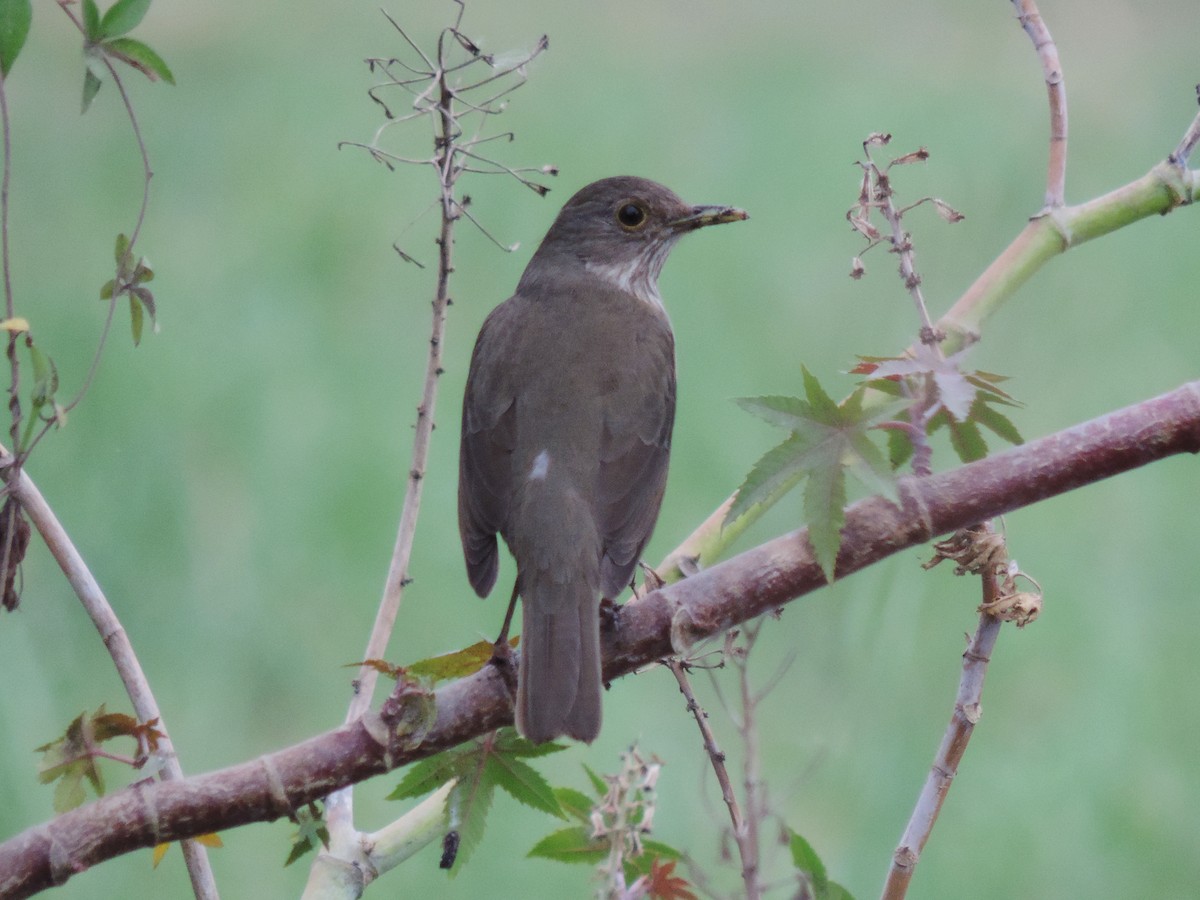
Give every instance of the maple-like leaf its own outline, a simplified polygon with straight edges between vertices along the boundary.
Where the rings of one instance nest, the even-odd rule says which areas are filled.
[[[656,858],[653,862],[651,870],[647,877],[646,888],[650,897],[656,900],[697,900],[697,895],[690,890],[691,886],[687,880],[674,874],[674,870],[677,864],[675,860],[664,862]]]
[[[805,398],[774,396],[742,399],[737,402],[748,411],[791,432],[790,436],[759,459],[740,487],[725,521],[730,522],[754,505],[780,495],[806,478],[804,512],[814,553],[827,578],[832,581],[846,502],[845,473],[847,469],[871,490],[896,500],[894,475],[886,457],[867,434],[882,421],[892,418],[904,408],[905,401],[894,401],[863,409],[865,387],[861,386],[839,405],[829,397],[814,375],[803,368]]]
[[[506,728],[413,764],[388,798],[393,800],[421,796],[452,780],[456,782],[447,798],[448,829],[458,832],[459,844],[451,874],[457,871],[471,855],[481,839],[496,788],[502,789],[519,802],[561,818],[567,818],[553,790],[541,774],[522,760],[544,756],[566,749],[565,745],[551,742],[536,745],[521,737],[512,728]]]

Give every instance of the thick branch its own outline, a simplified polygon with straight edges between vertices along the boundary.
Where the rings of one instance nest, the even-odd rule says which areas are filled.
[[[502,676],[491,666],[436,691],[436,718],[419,747],[388,736],[402,717],[391,700],[380,713],[252,762],[178,782],[148,783],[132,786],[25,832],[0,845],[0,897],[24,897],[62,881],[97,863],[136,848],[279,817],[338,788],[437,752],[512,721],[511,701]],[[900,482],[901,506],[876,496],[853,504],[848,510],[836,572],[842,577],[931,538],[1179,453],[1200,453],[1200,382],[1194,382],[1162,396],[950,472]],[[802,529],[776,538],[705,571],[651,593],[623,607],[604,639],[605,676],[611,680],[814,590],[826,583]]]

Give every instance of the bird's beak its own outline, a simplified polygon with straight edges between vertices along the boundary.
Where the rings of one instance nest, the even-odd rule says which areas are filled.
[[[710,225],[745,220],[749,218],[748,214],[743,210],[737,208],[725,206],[697,206],[692,208],[690,214],[675,220],[670,223],[672,230],[682,233]]]

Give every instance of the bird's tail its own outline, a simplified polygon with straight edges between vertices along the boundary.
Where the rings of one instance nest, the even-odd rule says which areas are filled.
[[[598,591],[585,577],[569,581],[554,577],[557,573],[543,570],[523,573],[521,586],[523,619],[516,718],[518,730],[533,743],[541,743],[563,735],[586,742],[594,741],[600,730],[602,693],[599,636]]]

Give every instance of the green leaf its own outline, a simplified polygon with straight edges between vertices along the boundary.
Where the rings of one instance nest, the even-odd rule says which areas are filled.
[[[397,787],[386,798],[390,800],[396,800],[419,797],[434,790],[454,778],[458,778],[465,768],[465,752],[456,748],[419,761],[411,766]]]
[[[797,430],[814,417],[812,406],[799,398],[783,396],[763,396],[751,398],[738,398],[734,401],[745,410],[773,424],[792,430]]]
[[[131,320],[131,327],[133,342],[135,347],[139,345],[141,340],[143,325],[143,310],[142,305],[138,299],[132,295],[129,297]]]
[[[606,796],[608,792],[608,785],[607,781],[590,767],[584,763],[583,767],[590,781],[592,786],[598,797],[602,798]]]
[[[160,79],[170,84],[176,83],[173,74],[163,59],[145,43],[132,38],[116,38],[104,42],[100,45],[105,52],[140,71],[153,81]]]
[[[858,388],[840,404],[835,403],[806,366],[802,369],[806,398],[764,397],[739,401],[744,408],[793,432],[784,442],[766,453],[754,466],[738,492],[726,518],[728,523],[756,504],[771,502],[807,477],[804,506],[814,553],[827,578],[832,582],[844,513],[846,494],[844,473],[847,468],[871,490],[897,499],[893,474],[884,455],[867,435],[877,422],[890,420],[907,408],[907,401],[897,400],[878,404],[864,411],[865,385]]]
[[[53,400],[59,385],[59,378],[55,364],[52,358],[47,355],[35,344],[28,345],[33,371],[33,387],[31,393],[31,405],[36,409]]]
[[[82,93],[81,113],[86,113],[89,108],[102,84],[101,80],[92,73],[89,68],[85,73],[85,78]]]
[[[825,867],[818,855],[809,843],[797,832],[789,828],[789,847],[794,867],[803,872],[809,877],[814,891],[819,897],[828,885],[828,879]]]
[[[987,445],[977,425],[971,421],[950,421],[949,425],[951,445],[962,462],[966,463],[986,458],[988,450]]]
[[[543,776],[530,766],[519,759],[507,756],[497,755],[489,758],[489,765],[493,770],[491,775],[496,785],[503,789],[515,799],[525,805],[546,812],[559,818],[567,818],[550,786]]]
[[[452,877],[457,874],[470,858],[482,839],[488,814],[495,793],[495,783],[492,776],[493,768],[487,765],[481,754],[471,772],[464,774],[451,790],[447,798],[448,827],[459,834],[458,852],[450,872]]]
[[[560,807],[568,817],[574,818],[586,825],[590,820],[591,810],[595,804],[587,795],[580,791],[567,787],[554,788],[554,796]]]
[[[101,17],[95,0],[83,0],[83,17],[85,33],[88,41],[93,42],[99,40],[100,36],[100,29]]]
[[[115,37],[127,33],[137,26],[142,20],[149,8],[151,0],[118,0],[106,12],[99,24],[98,37],[102,39]]]
[[[986,427],[1004,440],[1015,445],[1023,444],[1024,440],[1015,425],[1004,415],[987,403],[981,400],[975,404],[972,418],[980,424]]]
[[[554,831],[542,839],[528,852],[527,856],[549,859],[567,863],[584,863],[590,865],[595,865],[607,857],[609,852],[608,842],[597,839],[591,839],[591,826],[579,825]]]
[[[804,494],[804,512],[809,531],[809,538],[817,561],[830,584],[834,581],[837,552],[840,546],[840,532],[845,520],[844,509],[846,501],[845,476],[843,468],[837,463],[814,467],[809,473]]]
[[[794,433],[782,443],[768,451],[754,465],[739,489],[726,519],[727,523],[735,519],[751,507],[777,494],[785,493],[796,485],[806,474],[808,463],[807,452],[811,447],[811,441]]]
[[[0,0],[0,73],[7,77],[24,44],[31,26],[32,14],[31,0]]]

